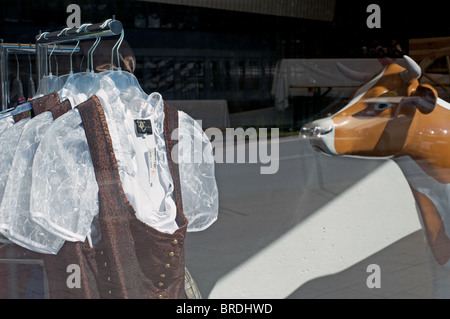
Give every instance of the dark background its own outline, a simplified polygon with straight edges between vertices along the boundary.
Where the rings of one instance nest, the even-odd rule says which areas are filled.
[[[372,47],[375,42],[388,48],[393,40],[398,40],[404,52],[408,54],[408,40],[415,38],[449,36],[450,30],[446,2],[440,1],[413,2],[409,1],[359,1],[337,0],[334,21],[329,22],[256,14],[136,1],[112,0],[96,1],[0,0],[0,38],[7,42],[34,43],[35,36],[41,31],[56,31],[65,27],[67,17],[66,8],[71,3],[81,5],[81,23],[98,23],[114,16],[124,24],[125,38],[135,53],[137,62],[135,73],[145,91],[159,91],[168,99],[226,99],[232,112],[272,106],[271,85],[276,62],[284,58],[364,58],[362,46]],[[377,3],[381,8],[381,29],[368,29],[366,19],[370,14],[365,11],[370,3]],[[155,18],[159,21],[158,27],[151,23]]]
[[[409,1],[358,1],[336,0],[335,18],[333,22],[327,22],[211,9],[136,1],[108,0],[96,1],[0,0],[0,33],[5,42],[33,42],[39,30],[45,31],[58,30],[65,26],[68,15],[65,8],[71,3],[80,5],[82,23],[97,23],[114,16],[124,24],[127,32],[127,39],[132,46],[198,48],[223,48],[232,50],[256,48],[274,51],[282,58],[309,58],[346,57],[361,56],[361,44],[377,40],[388,45],[392,39],[401,40],[406,49],[408,39],[413,38],[448,36],[450,32],[447,9],[444,1],[429,1],[417,3]],[[365,21],[369,15],[365,10],[370,3],[376,3],[381,7],[382,17],[382,29],[368,29]],[[157,32],[149,26],[148,20],[150,16],[160,17],[160,27]],[[146,30],[147,37],[141,37],[137,30]]]

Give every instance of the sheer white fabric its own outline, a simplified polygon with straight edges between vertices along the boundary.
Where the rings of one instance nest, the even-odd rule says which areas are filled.
[[[90,241],[94,235],[95,227],[91,227],[94,217],[98,215],[98,187],[87,141],[81,117],[78,110],[74,109],[56,120],[38,148],[33,166],[33,189],[31,199],[31,212],[33,220],[55,234],[69,241],[84,241],[87,235]],[[130,162],[123,159],[130,148],[123,126],[124,121],[123,112],[123,106],[118,98],[119,92],[110,81],[101,81],[101,88],[96,94],[102,102],[115,153],[120,156],[118,160],[119,170],[127,169]],[[86,100],[87,96],[82,93],[70,90],[60,92],[62,97],[67,97],[73,103],[80,103]],[[48,175],[51,171],[55,175],[51,180]]]
[[[44,112],[27,122],[23,129],[11,167],[2,202],[0,208],[0,215],[4,220],[8,221],[7,225],[0,230],[3,235],[13,242],[23,247],[37,252],[49,254],[56,254],[64,243],[62,239],[49,232],[31,220],[30,207],[30,200],[32,181],[32,165],[36,150],[43,136],[47,131],[54,118],[50,112]]]
[[[173,182],[168,166],[163,123],[164,119],[163,98],[157,93],[151,94],[147,100],[140,99],[132,87],[126,91],[118,91],[110,79],[100,81],[100,90],[96,93],[103,106],[117,161],[121,180],[126,196],[135,210],[138,218],[152,227],[162,232],[173,233],[178,227],[175,222],[176,210],[173,193]],[[47,226],[49,230],[67,240],[74,241],[84,240],[89,233],[90,224],[98,212],[98,188],[80,115],[77,110],[73,110],[55,121],[38,148],[33,165],[33,182],[31,198],[31,209],[33,220]],[[208,163],[199,164],[180,163],[180,170],[189,169],[182,176],[182,190],[183,198],[186,202],[183,206],[186,216],[190,222],[188,231],[197,231],[205,229],[217,219],[218,203],[217,189],[214,177],[214,164],[212,160]],[[144,141],[137,136],[134,123],[134,119],[151,119],[153,127],[158,164],[156,183],[150,184],[147,155],[149,147],[148,140]],[[184,131],[201,137],[204,145],[212,158],[212,149],[207,138],[199,126],[185,114],[181,116],[180,124],[187,127]],[[180,154],[187,154],[186,149],[191,149],[191,139],[180,140]],[[194,178],[188,174],[197,174]]]
[[[64,86],[58,93],[62,101],[63,100],[68,99],[73,107],[87,100],[88,96],[82,92],[79,91],[74,83],[75,82],[67,82]]]
[[[18,143],[20,139],[23,129],[26,123],[31,119],[27,118],[20,121],[4,132],[0,137],[0,200],[4,201],[3,200],[5,190],[7,182],[10,176],[10,170],[17,148]],[[5,216],[0,215],[0,229],[7,229],[9,221]],[[15,178],[12,175],[11,178]]]
[[[22,133],[23,127],[31,119],[27,118],[22,120],[3,132],[0,136],[0,202],[3,200],[5,190],[9,175],[10,170],[15,154],[17,148],[17,144],[19,140]],[[0,215],[0,229],[6,229],[9,223],[5,216]],[[0,243],[9,243],[10,241],[4,238],[0,231]]]
[[[0,119],[0,134],[1,134],[9,128],[14,124],[14,120],[12,116],[9,116],[9,117],[2,119]]]
[[[179,135],[178,154],[180,178],[184,213],[189,221],[189,231],[200,231],[204,230],[217,220],[219,198],[215,175],[215,169],[213,152],[211,142],[206,134],[195,120],[185,113],[180,111],[179,114]]]
[[[92,161],[78,109],[74,109],[55,120],[37,148],[33,163],[31,196],[30,203],[30,210],[33,221],[59,237],[71,241],[84,241],[89,231],[94,216],[98,214],[98,187],[96,181]]]

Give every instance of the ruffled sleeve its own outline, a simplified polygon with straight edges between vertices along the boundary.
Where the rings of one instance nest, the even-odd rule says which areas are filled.
[[[98,187],[95,177],[94,170],[86,137],[79,112],[76,108],[56,119],[42,140],[36,152],[33,164],[31,197],[30,206],[32,219],[54,234],[68,241],[83,241],[90,232],[92,221],[99,211],[98,200]]]
[[[0,201],[2,200],[6,186],[9,176],[10,169],[14,158],[17,147],[19,141],[24,127],[30,119],[26,118],[17,123],[7,130],[0,137],[0,196]]]
[[[12,164],[23,129],[30,119],[26,118],[17,123],[0,135],[0,203],[2,202],[9,177],[9,175]],[[4,215],[0,213],[0,232],[7,230],[10,222],[9,215]],[[0,243],[5,243],[10,241],[3,239],[0,235]]]
[[[206,134],[197,122],[184,112],[179,111],[179,134],[178,155],[183,207],[184,213],[189,222],[188,231],[192,232],[203,231],[216,221],[218,217],[218,191],[215,176],[215,168],[212,145]]]
[[[14,156],[9,174],[10,178],[8,180],[0,207],[0,215],[7,218],[8,222],[6,229],[0,230],[8,239],[28,249],[38,252],[48,254],[56,254],[61,247],[64,241],[39,226],[31,221],[29,209],[30,201],[30,194],[32,175],[32,164],[35,152],[43,136],[49,128],[53,118],[51,112],[45,112],[32,119],[25,125]]]

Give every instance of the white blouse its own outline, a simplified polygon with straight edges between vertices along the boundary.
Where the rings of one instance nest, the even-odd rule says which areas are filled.
[[[152,93],[146,101],[138,96],[135,86],[127,90],[118,90],[109,78],[100,81],[100,88],[96,95],[103,106],[124,191],[140,220],[161,232],[172,233],[177,230],[173,182],[168,165],[164,135],[164,103],[160,94]],[[73,109],[53,122],[36,151],[33,163],[30,208],[32,219],[54,234],[69,241],[84,241],[86,237],[95,245],[96,237],[95,227],[91,227],[98,213],[98,188],[81,117],[77,109]],[[179,112],[180,137],[184,133],[178,144],[180,178],[184,213],[189,222],[188,231],[200,231],[206,229],[218,218],[218,193],[214,173],[214,164],[211,143],[199,125],[185,113]],[[144,136],[137,133],[134,120],[150,120],[152,124],[153,134]],[[204,158],[198,163],[190,162],[189,157],[192,152],[194,143],[203,145]],[[150,168],[149,161],[155,164]]]

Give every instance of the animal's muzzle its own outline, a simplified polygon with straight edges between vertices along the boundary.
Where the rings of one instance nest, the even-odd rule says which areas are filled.
[[[312,147],[317,151],[322,152],[329,155],[337,155],[334,145],[334,130],[335,130],[333,121],[329,118],[326,118],[309,123],[303,126],[300,133],[302,137],[308,139]]]
[[[333,126],[322,127],[317,125],[315,122],[311,122],[313,123],[309,123],[302,127],[300,134],[305,138],[312,138],[316,137],[319,138],[323,135],[327,135],[333,131]]]

